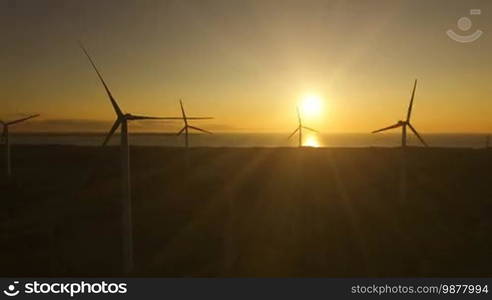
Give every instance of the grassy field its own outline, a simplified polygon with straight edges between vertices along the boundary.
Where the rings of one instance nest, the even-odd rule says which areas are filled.
[[[492,152],[486,150],[410,148],[406,150],[406,190],[400,189],[402,149],[380,149],[198,148],[187,151],[179,148],[131,147],[135,264],[134,276],[214,276],[349,277],[372,276],[492,276],[492,188]],[[4,176],[0,185],[1,213],[0,276],[120,276],[120,253],[119,148],[105,148],[65,146],[13,146],[14,179],[8,182]]]

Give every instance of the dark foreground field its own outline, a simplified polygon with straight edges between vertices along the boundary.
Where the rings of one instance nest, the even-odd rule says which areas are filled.
[[[402,178],[401,149],[243,149],[199,148],[189,150],[187,163],[184,150],[178,148],[134,147],[131,152],[134,224],[135,276],[300,276],[304,277],[337,276],[492,276],[492,199],[491,152],[485,150],[455,149],[408,149],[406,198],[400,184]],[[120,276],[119,153],[117,146],[106,148],[57,146],[13,146],[14,181],[0,183],[1,219],[0,276]]]

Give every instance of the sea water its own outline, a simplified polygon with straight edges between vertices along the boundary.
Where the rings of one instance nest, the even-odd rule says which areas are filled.
[[[213,135],[199,134],[189,134],[190,147],[295,147],[299,144],[297,135],[288,140],[288,134],[274,133],[218,133]],[[367,134],[363,133],[343,134],[314,134],[305,132],[303,138],[303,145],[314,147],[398,147],[401,143],[401,138],[399,134]],[[65,145],[96,146],[101,145],[104,139],[104,134],[59,134],[43,133],[29,134],[25,133],[19,134],[13,133],[10,140],[12,144],[53,145]],[[485,148],[486,143],[486,134],[426,134],[422,136],[430,146],[437,147]],[[134,133],[129,135],[131,145],[150,146],[184,146],[184,136],[166,134],[146,133]],[[416,137],[409,135],[407,144],[417,146],[421,144]],[[120,141],[117,133],[110,141],[109,145],[117,145]]]

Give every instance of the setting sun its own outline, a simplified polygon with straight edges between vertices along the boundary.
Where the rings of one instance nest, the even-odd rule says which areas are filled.
[[[310,94],[303,97],[300,104],[301,113],[305,116],[310,117],[319,116],[321,113],[323,106],[323,102],[320,96],[314,94]]]

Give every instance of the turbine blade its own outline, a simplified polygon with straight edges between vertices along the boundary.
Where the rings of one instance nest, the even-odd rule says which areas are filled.
[[[407,123],[410,128],[413,132],[418,138],[424,146],[428,147],[428,145],[416,130],[410,123]]]
[[[196,127],[192,126],[188,126],[189,128],[199,131],[209,134],[213,134],[212,132]]]
[[[400,123],[396,123],[396,124],[390,126],[377,130],[376,130],[372,132],[373,134],[376,133],[388,130],[395,128],[401,127],[404,124]]]
[[[297,127],[294,132],[291,133],[291,135],[289,135],[288,139],[289,139],[297,133],[298,130],[299,132],[300,127]]]
[[[185,123],[185,127],[186,127],[188,123],[187,124],[187,119],[183,105],[181,98],[179,101],[180,102],[180,106],[182,114],[182,119],[183,119]]]
[[[161,120],[184,120],[184,118],[182,117],[158,117],[148,116],[136,115],[130,114],[129,116],[128,114],[128,119],[133,120],[142,120],[146,119]],[[190,120],[190,119],[194,120],[198,120],[215,119],[212,117],[191,117],[193,118],[187,117],[186,120]]]
[[[299,112],[299,108],[297,105],[296,110],[297,110],[298,122],[300,124],[302,124],[301,119],[300,110]]]
[[[408,109],[406,122],[407,121],[408,122],[410,121],[413,105],[417,83],[417,78],[414,83],[414,85],[410,102]]]
[[[312,131],[317,133],[321,133],[320,132],[314,129],[308,127],[302,126],[302,128]]]
[[[106,91],[108,96],[115,111],[118,116],[122,116],[124,114],[123,113],[117,103],[103,78],[95,64],[83,45],[83,44],[79,42],[81,48],[89,60],[93,68],[97,74]]]
[[[183,133],[186,128],[187,127],[183,127],[177,134],[177,136],[179,136]]]
[[[155,117],[151,116],[133,115],[131,114],[126,117],[130,120],[180,120],[183,118],[179,117]]]
[[[26,121],[30,119],[35,118],[39,116],[39,114],[35,114],[37,115],[32,115],[24,118],[12,121],[5,123],[8,125],[10,125]]]
[[[105,147],[108,142],[110,138],[111,138],[114,133],[118,128],[121,123],[121,119],[119,118],[118,118],[113,125],[111,129],[105,139],[102,146]]]

